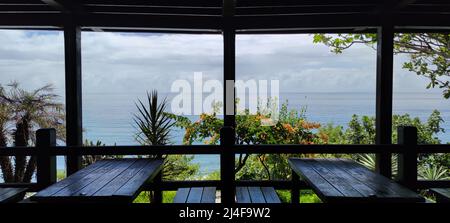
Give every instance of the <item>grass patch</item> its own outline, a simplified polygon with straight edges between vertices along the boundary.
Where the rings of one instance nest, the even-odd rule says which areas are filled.
[[[176,191],[164,191],[163,194],[163,199],[162,203],[173,203],[174,198],[176,194]]]
[[[66,178],[66,171],[64,170],[57,170],[57,181],[59,181],[65,178]]]
[[[150,192],[146,191],[144,191],[140,193],[133,202],[134,203],[150,203]],[[163,191],[163,198],[162,203],[173,203],[174,198],[176,193],[176,191]]]
[[[318,196],[311,190],[301,190],[300,193],[300,197],[299,202],[302,203],[322,203],[322,202]],[[291,201],[291,194],[289,190],[277,190],[277,193],[282,203],[290,203]]]

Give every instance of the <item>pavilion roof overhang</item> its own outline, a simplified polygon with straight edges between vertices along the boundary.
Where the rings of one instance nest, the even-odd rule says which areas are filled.
[[[235,0],[234,7],[224,7],[223,0],[0,0],[0,27],[12,28],[44,28],[59,29],[68,23],[79,25],[85,30],[122,30],[126,31],[157,30],[179,32],[219,32],[225,27],[233,27],[239,32],[267,32],[288,31],[343,28],[358,31],[388,23],[396,27],[411,28],[417,27],[424,28],[435,28],[450,27],[450,1],[446,0],[303,0]]]

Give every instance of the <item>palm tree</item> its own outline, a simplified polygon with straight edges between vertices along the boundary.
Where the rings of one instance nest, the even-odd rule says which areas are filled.
[[[8,138],[8,123],[11,118],[11,110],[9,106],[8,107],[6,103],[1,103],[3,101],[0,101],[0,143],[0,147],[5,147],[7,146]],[[2,171],[3,175],[3,178],[5,182],[13,182],[14,178],[13,173],[13,169],[12,164],[9,158],[9,157],[4,156],[0,156],[0,167]],[[1,85],[0,87],[0,93],[1,91]]]
[[[58,139],[65,140],[65,116],[63,104],[57,102],[58,95],[53,93],[54,89],[51,84],[46,85],[33,91],[27,91],[20,88],[18,82],[13,82],[7,86],[9,91],[0,86],[0,102],[4,105],[3,124],[1,129],[3,132],[3,139],[6,134],[6,125],[9,123],[14,126],[12,133],[12,137],[14,146],[27,146],[35,144],[35,140],[34,131],[39,128],[56,128]],[[2,158],[2,167],[3,177],[5,182],[30,182],[36,169],[36,157],[31,156],[28,160],[26,156],[15,156],[14,161],[9,158]],[[14,171],[8,166],[12,163],[14,163]]]

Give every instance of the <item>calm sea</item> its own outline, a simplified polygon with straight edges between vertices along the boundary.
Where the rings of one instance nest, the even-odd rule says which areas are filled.
[[[143,99],[146,95],[131,93],[126,94],[104,93],[92,93],[86,92],[83,96],[83,111],[84,139],[92,140],[94,141],[99,140],[108,145],[139,145],[133,138],[136,130],[133,126],[132,116],[136,111],[135,101],[138,99]],[[292,109],[306,109],[307,120],[323,123],[332,123],[336,125],[342,125],[346,126],[353,114],[374,116],[375,112],[375,93],[337,93],[282,93],[280,96],[280,103],[288,101],[288,107]],[[443,127],[447,133],[438,135],[442,142],[450,142],[450,100],[444,100],[441,94],[437,93],[395,93],[393,106],[395,114],[402,114],[407,113],[414,117],[418,117],[422,120],[425,121],[434,109],[439,110],[444,120]],[[204,174],[218,169],[219,157],[212,155],[196,155],[193,162],[200,163],[201,173]],[[181,144],[184,131],[176,128],[172,133],[172,144]],[[59,168],[64,168],[64,163],[61,158],[58,163]],[[170,100],[174,95],[167,94],[162,96],[166,96]],[[190,116],[190,120],[196,120],[197,116]]]

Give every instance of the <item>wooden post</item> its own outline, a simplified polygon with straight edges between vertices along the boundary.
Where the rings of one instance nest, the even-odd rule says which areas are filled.
[[[235,66],[235,29],[232,20],[235,13],[235,0],[223,0],[223,16],[224,20],[223,35],[223,39],[224,43],[223,47],[224,53],[224,97],[223,102],[224,106],[223,110],[224,114],[224,126],[220,132],[220,142],[222,146],[225,146],[220,157],[221,179],[222,190],[221,191],[221,197],[222,203],[229,204],[235,203],[235,155],[232,149],[235,142],[235,132],[234,128],[235,124],[235,100],[234,96]]]
[[[40,129],[36,131],[36,138],[37,160],[37,171],[36,175],[38,184],[40,188],[44,188],[56,182],[57,178],[56,179],[57,174],[56,165],[56,156],[50,156],[50,148],[55,147],[56,145],[56,130],[51,128],[48,129]]]
[[[407,187],[411,189],[415,189],[417,182],[417,137],[417,128],[412,126],[402,126],[398,128],[398,143],[405,146],[403,153],[399,154],[398,161],[398,176],[397,178],[400,183]]]
[[[67,146],[82,146],[82,90],[81,81],[82,83],[81,74],[81,28],[69,21],[64,28],[65,52],[65,79],[66,101],[66,138]],[[74,155],[67,155],[67,175],[71,175],[81,168],[81,157]]]
[[[233,204],[235,201],[235,159],[234,157],[235,155],[232,150],[232,146],[234,145],[234,128],[225,126],[220,130],[220,141],[222,146],[225,146],[221,154],[220,159],[221,180],[222,188],[221,193],[221,197],[222,203],[229,204]]]
[[[234,25],[232,21],[234,15],[235,5],[235,0],[223,0],[223,11],[224,23],[223,34],[224,66],[224,90],[223,101],[224,109],[223,107],[224,117],[224,126],[235,126],[235,90],[234,86],[235,80],[235,32]]]
[[[154,177],[155,188],[153,192],[154,194],[154,198],[153,202],[157,204],[161,204],[163,199],[163,197],[162,190],[158,189],[161,188],[162,176],[162,172],[161,170],[155,178]]]
[[[378,28],[377,41],[377,67],[376,90],[376,144],[392,144],[392,111],[393,77],[393,43],[394,33],[393,26],[387,22],[384,22],[383,26]],[[391,177],[391,153],[384,151],[380,151],[376,157],[376,171],[389,178]]]
[[[291,203],[295,203],[295,204],[299,203],[300,195],[300,191],[298,186],[300,181],[300,179],[298,175],[295,171],[292,170],[292,181],[291,198]]]

